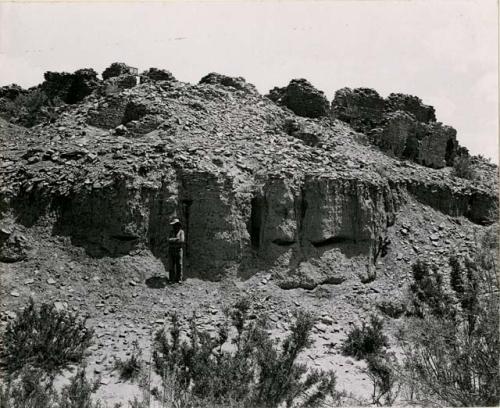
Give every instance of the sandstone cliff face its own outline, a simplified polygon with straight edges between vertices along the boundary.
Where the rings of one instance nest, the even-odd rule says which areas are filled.
[[[74,245],[83,246],[91,256],[120,256],[148,248],[166,264],[169,221],[174,215],[182,220],[186,234],[186,275],[215,280],[235,274],[244,258],[255,257],[258,262],[281,271],[282,284],[287,287],[304,286],[312,287],[322,282],[343,281],[345,275],[351,274],[354,263],[370,269],[376,256],[378,243],[394,220],[398,202],[387,183],[344,177],[305,176],[301,181],[292,185],[281,177],[268,178],[259,193],[234,193],[233,179],[197,170],[172,171],[164,173],[163,179],[141,184],[132,178],[119,178],[113,183],[80,190],[65,197],[57,195],[48,197],[37,191],[14,199],[8,207],[14,209],[14,218],[28,226],[48,225],[54,234],[70,237]],[[322,264],[324,271],[313,276],[303,275],[304,265],[311,261]],[[35,200],[40,204],[36,209],[29,203]]]
[[[186,276],[214,280],[236,275],[247,276],[257,270],[271,270],[282,287],[312,288],[321,283],[339,283],[371,274],[381,255],[381,243],[390,234],[404,204],[418,202],[456,218],[464,217],[477,224],[490,224],[496,220],[497,209],[493,166],[477,183],[450,178],[448,169],[434,169],[394,159],[369,145],[352,127],[326,117],[318,119],[300,117],[256,93],[255,88],[241,79],[211,74],[196,85],[183,84],[167,75],[153,73],[150,80],[107,96],[97,89],[82,102],[60,114],[54,122],[35,127],[29,132],[3,125],[0,200],[1,221],[9,226],[0,237],[1,257],[14,262],[29,255],[29,245],[17,235],[30,229],[43,230],[48,235],[69,237],[72,244],[84,248],[89,256],[100,258],[146,253],[168,265],[167,240],[171,217],[180,217],[186,232]],[[392,95],[388,103],[370,90],[343,91],[336,98],[336,113],[356,126],[378,126],[368,131],[370,140],[397,157],[406,157],[430,167],[442,167],[453,158],[455,131],[432,120],[434,111],[413,98]]]

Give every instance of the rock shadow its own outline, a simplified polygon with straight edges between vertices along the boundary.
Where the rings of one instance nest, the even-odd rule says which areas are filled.
[[[145,284],[150,288],[155,289],[160,289],[164,288],[171,283],[167,277],[163,276],[153,276],[145,280]]]

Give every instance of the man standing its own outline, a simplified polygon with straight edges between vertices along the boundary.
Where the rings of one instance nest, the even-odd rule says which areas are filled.
[[[185,236],[179,219],[176,218],[169,224],[173,227],[168,240],[169,254],[169,277],[171,282],[178,283],[182,282],[183,276],[183,248],[185,241]]]

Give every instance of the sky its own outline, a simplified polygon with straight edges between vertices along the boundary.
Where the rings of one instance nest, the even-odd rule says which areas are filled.
[[[27,87],[41,83],[45,71],[71,71],[90,66],[100,73],[112,62],[124,62],[142,70],[152,67],[169,69],[178,80],[194,83],[210,71],[234,76],[242,76],[264,93],[275,86],[284,86],[293,78],[305,78],[332,99],[336,90],[347,87],[373,87],[384,97],[393,92],[413,94],[435,107],[438,120],[457,129],[459,142],[475,154],[482,154],[498,163],[498,7],[496,0],[331,0],[313,1],[123,2],[0,3],[0,85],[15,83]]]

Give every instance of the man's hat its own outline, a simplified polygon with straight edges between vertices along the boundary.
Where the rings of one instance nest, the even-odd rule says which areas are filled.
[[[170,225],[174,225],[181,222],[180,221],[178,218],[174,218],[170,223]]]

